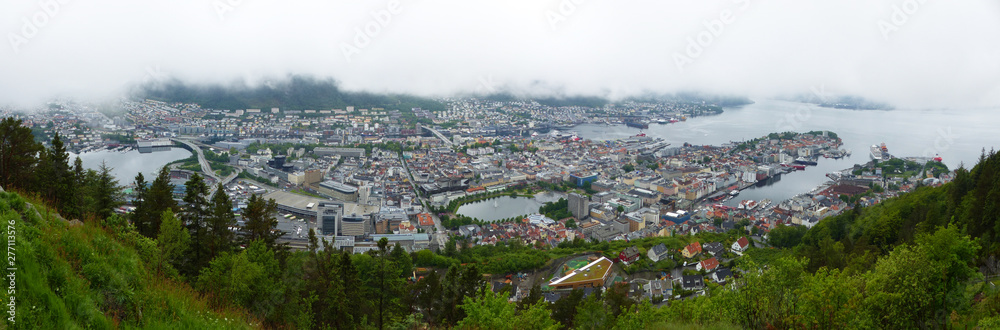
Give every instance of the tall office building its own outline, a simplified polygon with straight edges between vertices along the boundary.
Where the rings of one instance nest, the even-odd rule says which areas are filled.
[[[580,220],[581,220],[589,216],[589,199],[586,197],[577,193],[570,193],[568,200],[568,207],[573,216]]]
[[[317,207],[317,212],[316,223],[318,228],[317,233],[323,235],[331,235],[335,236],[339,235],[340,226],[343,215],[343,204],[322,202]]]

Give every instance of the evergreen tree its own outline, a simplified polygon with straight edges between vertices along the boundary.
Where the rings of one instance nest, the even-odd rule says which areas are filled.
[[[180,267],[190,244],[190,234],[183,225],[180,219],[175,216],[172,211],[168,209],[162,213],[160,231],[157,240],[162,256],[161,262],[165,262],[172,266],[176,269]]]
[[[208,189],[200,175],[195,172],[186,183],[186,191],[183,200],[186,204],[182,213],[182,217],[187,227],[192,234],[191,249],[192,255],[191,264],[184,268],[187,274],[197,274],[199,270],[211,260],[207,249],[206,238],[207,227],[205,223],[209,212],[206,197]]]
[[[396,264],[399,269],[404,277],[409,277],[413,269],[413,260],[411,256],[402,248],[398,241],[393,248],[390,254],[390,258],[392,262]]]
[[[277,205],[273,199],[264,200],[263,198],[252,194],[243,213],[245,221],[246,241],[262,240],[268,247],[275,247],[276,241],[282,234],[281,232],[276,230],[277,220],[273,215],[277,209]]]
[[[351,258],[351,254],[345,252],[341,254],[338,277],[341,282],[341,286],[343,289],[344,296],[348,299],[354,299],[362,295],[360,275]],[[348,311],[345,316],[339,320],[340,324],[339,329],[350,329],[355,327],[363,317],[363,310],[356,305]]]
[[[132,204],[135,208],[132,213],[131,218],[132,222],[136,229],[140,234],[145,233],[150,225],[149,221],[145,221],[148,206],[144,203],[148,196],[148,187],[143,174],[140,172],[136,175],[134,183],[135,187],[133,191],[134,199],[133,197]]]
[[[309,304],[312,311],[313,324],[322,327],[348,328],[351,323],[351,316],[347,311],[352,307],[344,293],[343,282],[339,276],[341,258],[341,254],[337,253],[324,241],[324,250],[318,252],[314,249],[308,253],[312,258],[312,267],[305,272],[307,283],[306,287],[308,295],[312,295],[317,298]],[[310,238],[316,238],[314,231],[310,229]],[[318,249],[318,240],[313,240]]]
[[[309,245],[309,252],[314,255],[316,254],[319,246],[319,241],[314,228],[310,228],[309,231],[308,235]]]
[[[95,212],[97,216],[101,219],[107,218],[113,214],[115,208],[121,206],[123,198],[122,189],[117,180],[111,173],[111,168],[107,166],[103,161],[99,169],[97,181],[94,184],[93,190],[96,199]],[[72,184],[67,184],[67,186],[72,186]],[[73,180],[67,180],[72,182]]]
[[[428,320],[437,320],[439,315],[442,301],[442,287],[440,278],[435,271],[431,271],[429,274],[417,282],[416,297],[416,304]]]
[[[459,284],[460,274],[458,266],[452,265],[449,269],[444,278],[442,289],[442,301],[441,312],[437,321],[443,325],[449,324],[453,324],[461,319],[458,307],[464,298]]]
[[[522,311],[526,310],[540,301],[544,298],[541,291],[540,284],[536,283],[530,290],[528,294],[522,299],[518,303],[517,307],[518,311]]]
[[[598,294],[593,294],[588,297],[577,307],[573,322],[574,326],[578,329],[588,329],[592,330],[608,328],[613,318],[609,317],[603,303]]]
[[[625,283],[619,283],[610,287],[604,295],[604,299],[612,318],[616,318],[623,313],[636,304],[636,303],[633,299],[628,297],[628,285]]]
[[[68,153],[59,134],[57,132],[51,142],[51,147],[43,152],[39,164],[39,169],[37,178],[38,186],[43,198],[49,201],[61,211],[65,209],[69,211],[67,207],[71,201],[70,197],[75,193],[71,189],[72,182],[75,178],[71,174],[69,167],[68,157]]]
[[[227,252],[234,246],[235,234],[233,229],[236,225],[236,219],[232,211],[232,204],[221,183],[217,187],[211,201],[211,212],[208,224],[208,237],[207,241],[210,259],[223,252]]]
[[[376,321],[376,325],[379,329],[383,329],[387,321],[391,320],[398,314],[399,298],[403,293],[404,282],[402,276],[400,267],[394,261],[390,254],[388,239],[383,237],[377,242],[378,248],[376,256],[378,265],[369,287],[371,295],[375,304]]]
[[[136,210],[138,218],[135,222],[143,224],[144,231],[139,232],[148,237],[155,237],[159,231],[160,221],[160,214],[168,209],[177,212],[178,210],[177,203],[173,197],[174,186],[170,181],[170,172],[168,168],[164,166],[160,170],[157,176],[148,189],[143,199],[143,210]]]
[[[30,128],[23,126],[23,120],[8,117],[0,121],[0,187],[8,189],[20,189],[25,190],[29,189],[39,160],[37,155],[44,150],[41,144],[35,141]]]
[[[93,210],[88,210],[93,207],[93,203],[88,203],[86,199],[95,197],[93,191],[88,191],[92,187],[89,187],[87,177],[87,172],[83,167],[81,158],[79,156],[75,158],[72,172],[73,180],[71,180],[72,187],[70,188],[73,192],[70,198],[71,198],[72,212],[76,212],[74,214],[70,214],[67,216],[78,218],[82,217],[82,214],[88,212],[93,212]]]
[[[552,317],[554,319],[568,328],[572,328],[577,312],[577,308],[583,299],[583,291],[578,289],[574,289],[567,296],[560,299],[554,303],[553,308]]]

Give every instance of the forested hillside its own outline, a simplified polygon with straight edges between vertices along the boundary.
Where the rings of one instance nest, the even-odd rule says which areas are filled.
[[[415,107],[431,110],[445,110],[445,105],[432,99],[402,94],[384,94],[365,92],[353,92],[343,91],[333,79],[319,80],[314,78],[298,76],[291,76],[284,80],[252,87],[240,84],[222,85],[193,85],[174,80],[158,84],[150,84],[143,86],[134,95],[141,98],[148,98],[166,102],[196,103],[206,109],[243,109],[252,108],[267,109],[276,107],[287,110],[304,110],[343,109],[351,105],[358,109],[379,107],[389,110],[408,110]]]
[[[8,285],[11,278],[5,277],[4,304],[16,297],[14,322],[3,321],[11,329],[48,329],[138,327],[161,328],[252,328],[260,322],[244,310],[232,308],[212,308],[207,300],[185,283],[171,279],[163,265],[163,251],[156,241],[127,230],[127,222],[119,216],[112,216],[101,222],[84,223],[67,221],[34,199],[32,203],[15,193],[3,192],[0,196],[0,218],[6,226],[3,245],[8,247],[8,261],[13,261],[15,270],[4,274],[15,274],[13,292]],[[12,316],[5,312],[5,319]]]

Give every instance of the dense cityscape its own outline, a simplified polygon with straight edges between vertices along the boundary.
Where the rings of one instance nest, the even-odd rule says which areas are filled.
[[[0,46],[0,213],[6,257],[0,292],[1,329],[362,329],[366,330],[925,329],[1000,329],[1000,79],[1000,2],[856,1],[443,1],[42,0],[0,2],[0,28],[8,41]]]
[[[427,250],[443,253],[449,247],[467,248],[478,245],[515,244],[550,250],[578,241],[627,242],[658,237],[691,237],[683,248],[629,246],[620,251],[605,251],[616,267],[593,286],[611,287],[616,282],[630,283],[636,299],[663,301],[703,292],[705,280],[724,284],[734,262],[751,246],[768,247],[769,232],[780,227],[810,228],[824,218],[879,202],[923,185],[942,185],[954,177],[938,159],[887,156],[886,162],[869,161],[829,175],[830,181],[787,200],[740,200],[740,190],[767,184],[793,172],[807,170],[822,159],[850,156],[835,132],[778,132],[752,140],[715,145],[674,145],[641,133],[629,138],[600,141],[579,138],[573,130],[574,125],[588,124],[637,126],[668,125],[694,117],[719,114],[721,107],[712,104],[677,102],[611,104],[600,108],[581,106],[546,107],[534,101],[491,101],[473,98],[446,100],[447,110],[355,108],[321,110],[257,109],[204,109],[197,104],[169,103],[152,100],[122,100],[116,110],[103,113],[90,106],[69,102],[53,102],[26,115],[8,111],[42,141],[61,134],[68,149],[83,153],[101,150],[147,153],[179,148],[195,148],[196,154],[168,165],[177,201],[185,195],[185,180],[200,172],[210,186],[222,182],[238,216],[252,194],[275,200],[280,241],[295,249],[307,249],[310,230],[338,249],[359,254],[378,249],[377,242],[384,237],[409,253]],[[513,286],[512,299],[522,299],[536,283],[549,290],[565,285],[550,274],[513,269],[522,274],[512,279],[499,273],[491,281]],[[544,205],[521,213],[500,211],[519,198]],[[463,204],[483,204],[494,212],[461,213]],[[120,177],[127,200],[134,200],[135,185]],[[116,212],[129,214],[135,207],[127,201]],[[698,233],[715,233],[714,240],[702,241]],[[545,299],[559,300],[559,290]],[[735,206],[722,205],[733,199]]]

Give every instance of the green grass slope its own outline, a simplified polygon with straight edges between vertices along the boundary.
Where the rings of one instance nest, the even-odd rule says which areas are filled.
[[[211,310],[205,300],[187,285],[170,279],[156,266],[159,252],[155,242],[135,233],[119,218],[113,217],[102,224],[90,223],[72,225],[44,207],[31,203],[15,193],[0,192],[0,218],[4,225],[3,245],[8,246],[3,285],[4,325],[10,329],[141,328],[200,329],[245,328],[258,322],[239,310]],[[9,319],[11,295],[15,302],[14,322]],[[15,268],[14,291],[10,290],[10,268]],[[8,244],[13,236],[13,245]]]

